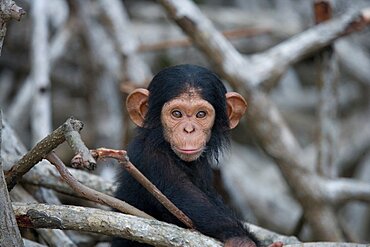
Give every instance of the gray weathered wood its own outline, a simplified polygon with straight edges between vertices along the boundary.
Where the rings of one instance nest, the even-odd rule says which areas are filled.
[[[102,233],[107,235],[124,237],[133,240],[158,246],[200,246],[204,247],[209,246],[215,247],[217,246],[222,247],[221,243],[209,237],[203,235],[196,231],[186,230],[174,225],[154,220],[150,220],[124,214],[96,209],[73,206],[63,206],[39,204],[35,204],[13,203],[13,207],[16,215],[26,220],[19,222],[23,227],[42,228],[66,229]]]
[[[3,171],[1,151],[2,141],[2,112],[0,109],[0,237],[0,246],[14,247],[23,246],[23,242],[13,212],[7,188]]]

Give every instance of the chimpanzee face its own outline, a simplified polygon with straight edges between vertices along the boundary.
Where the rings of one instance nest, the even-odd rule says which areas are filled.
[[[196,89],[191,88],[177,97],[169,101],[163,106],[161,114],[161,120],[163,128],[163,132],[165,140],[170,143],[172,149],[178,157],[185,161],[193,161],[199,158],[205,149],[208,142],[211,136],[212,129],[216,116],[214,108],[210,103],[203,99]]]
[[[213,105],[203,99],[198,89],[192,88],[188,88],[187,90],[164,104],[162,108],[160,117],[164,138],[170,145],[172,149],[179,158],[188,162],[193,161],[199,158],[206,148],[207,144],[211,137],[214,123],[217,116]],[[148,109],[148,99],[150,92],[146,89],[140,88],[135,90],[128,96],[126,104],[130,117],[134,123],[141,127],[145,127],[144,122]],[[246,109],[246,103],[243,97],[237,93],[230,92],[226,94],[226,108],[230,129],[235,128]]]
[[[147,89],[141,88],[136,89],[127,97],[126,106],[131,119],[134,123],[148,131],[152,130],[156,137],[155,143],[169,143],[173,152],[184,161],[189,162],[197,160],[204,152],[207,147],[207,155],[217,158],[218,152],[227,141],[226,131],[237,126],[241,117],[245,113],[247,105],[243,97],[239,94],[235,92],[227,92],[225,87],[220,79],[211,71],[205,68],[195,65],[186,64],[169,67],[162,70],[154,76]],[[159,134],[163,134],[160,138]]]

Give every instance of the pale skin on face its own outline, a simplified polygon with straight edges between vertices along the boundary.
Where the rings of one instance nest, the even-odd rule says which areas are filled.
[[[211,133],[215,118],[215,112],[214,108],[210,103],[203,99],[199,93],[195,89],[191,89],[166,103],[162,108],[161,119],[164,131],[164,137],[171,145],[172,150],[183,160],[189,162],[198,159],[204,151],[207,143],[211,137]]]
[[[216,116],[214,108],[210,103],[202,98],[199,92],[196,88],[188,88],[185,92],[164,104],[161,113],[161,123],[163,127],[164,135],[165,140],[170,143],[172,150],[183,160],[189,162],[198,159],[204,151],[207,143],[210,139],[212,129]],[[127,109],[131,119],[137,126],[144,127],[144,123],[145,117],[148,111],[148,100],[150,92],[147,89],[141,88],[136,89],[128,96],[126,101]],[[232,129],[236,127],[240,119],[246,110],[247,105],[243,97],[239,94],[235,92],[229,92],[225,94],[226,102],[226,111],[229,121],[229,128]]]

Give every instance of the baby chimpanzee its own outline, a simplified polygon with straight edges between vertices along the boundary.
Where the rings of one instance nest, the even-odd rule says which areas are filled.
[[[259,246],[258,240],[249,231],[244,229],[241,223],[225,205],[212,187],[212,175],[211,164],[218,161],[219,155],[223,148],[229,144],[228,135],[229,130],[235,127],[246,110],[246,102],[242,96],[234,92],[227,92],[224,86],[218,77],[208,69],[193,65],[179,65],[164,69],[155,76],[147,89],[137,89],[130,94],[127,99],[127,109],[132,120],[138,127],[137,135],[130,144],[127,151],[131,162],[180,209],[192,220],[197,231],[225,242],[225,246],[232,247],[246,247]],[[145,189],[134,179],[127,172],[123,171],[120,180],[120,185],[116,192],[116,197],[127,202],[132,205],[160,220],[181,226],[185,226],[165,208]],[[125,246],[149,246],[136,242],[117,238],[112,243],[112,247]],[[273,243],[271,247],[281,247],[282,243]]]

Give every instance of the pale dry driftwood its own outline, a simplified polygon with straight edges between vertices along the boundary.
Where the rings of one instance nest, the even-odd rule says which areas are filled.
[[[14,74],[11,70],[7,69],[6,69],[1,73],[0,78],[0,105],[2,105],[4,107],[6,104],[7,97],[8,97],[12,89],[12,84],[14,80]]]
[[[51,86],[50,80],[49,41],[49,29],[47,1],[45,0],[34,0],[31,5],[31,14],[33,26],[33,30],[31,40],[31,68],[30,75],[33,88],[29,91],[32,95],[31,108],[31,129],[32,145],[34,145],[44,138],[52,131]],[[48,191],[51,195],[55,192],[52,191]],[[48,190],[44,188],[40,188],[40,190]]]
[[[93,129],[95,145],[100,146],[108,146],[114,148],[120,148],[122,144],[122,129],[123,123],[121,94],[120,94],[118,82],[122,71],[122,59],[116,51],[113,41],[104,27],[95,17],[95,14],[98,10],[98,3],[90,1],[88,4],[84,1],[76,1],[76,7],[77,17],[81,22],[80,31],[89,48],[88,52],[89,62],[84,75],[89,92],[90,104],[89,108],[93,111],[92,116]]]
[[[337,39],[345,35],[361,30],[370,24],[370,9],[364,9],[363,11],[352,13],[347,13],[330,21],[309,29],[266,51],[252,57],[253,66],[257,73],[253,73],[252,77],[256,77],[250,81],[255,85],[266,88],[270,88],[277,82],[276,78],[279,78],[287,69],[290,65],[298,61],[306,56],[311,55],[330,44]]]
[[[367,195],[365,193],[364,195],[365,199]],[[305,163],[304,161],[303,163]],[[358,190],[357,189],[357,191],[358,191]],[[349,197],[350,199],[350,196]]]
[[[37,232],[47,243],[50,246],[56,247],[61,246],[76,247],[76,246],[73,242],[65,233],[65,232],[59,229],[35,229]],[[38,203],[34,197],[30,194],[22,187],[18,185],[10,192],[11,199],[16,202],[33,203],[37,204]]]
[[[184,229],[174,225],[154,220],[145,219],[119,213],[83,207],[71,206],[62,206],[39,204],[32,204],[12,203],[16,216],[24,221],[17,221],[21,226],[26,227],[39,228],[41,227],[63,229],[71,229],[98,233],[102,233],[112,236],[118,236],[150,244],[162,246],[222,246],[220,242],[209,237],[203,235],[196,231]],[[287,237],[250,225],[246,226],[260,238],[263,238],[266,244],[276,241],[282,241],[288,243],[298,243],[299,241],[293,237]]]
[[[333,45],[329,45],[315,55],[317,67],[317,84],[320,94],[320,99],[317,107],[319,127],[318,128],[318,138],[317,145],[318,149],[317,162],[317,169],[319,174],[326,177],[333,178],[337,177],[337,167],[335,167],[335,162],[337,146],[338,129],[337,122],[338,95],[337,91],[338,79],[338,70],[337,57]],[[314,3],[316,24],[317,22],[319,24],[330,19],[332,14],[332,7],[329,1],[318,1]]]
[[[357,27],[361,28],[369,23],[368,11],[350,15],[346,15],[341,19],[327,23],[311,29],[275,47],[261,55],[248,60],[241,56],[216,30],[211,23],[192,2],[185,0],[178,1],[163,0],[159,1],[165,8],[168,14],[193,40],[197,45],[213,63],[222,76],[239,92],[247,98],[250,108],[248,114],[252,122],[249,123],[261,144],[268,154],[275,159],[293,191],[303,207],[305,218],[310,224],[316,236],[322,239],[338,241],[343,239],[334,211],[326,200],[329,195],[326,185],[327,181],[310,171],[299,157],[302,151],[297,141],[287,126],[276,108],[262,92],[256,90],[256,86],[273,78],[284,71],[288,65],[296,61],[304,55],[316,51],[331,42],[336,38],[351,31],[355,31]],[[251,61],[259,65],[258,69],[252,66]],[[261,61],[268,58],[268,63],[264,65]],[[328,35],[321,39],[323,30]]]
[[[17,221],[21,226],[26,227],[38,228],[43,227],[49,228],[66,229],[102,233],[112,236],[119,236],[138,241],[150,244],[155,244],[165,246],[223,246],[219,242],[211,238],[204,236],[197,232],[189,230],[185,230],[177,226],[162,222],[140,218],[119,213],[89,208],[73,206],[58,206],[39,204],[28,204],[13,203],[13,207],[16,215],[19,218],[30,219],[29,224],[25,221]]]
[[[70,118],[62,125],[35,145],[35,147],[22,157],[7,173],[6,180],[8,185],[8,189],[11,190],[15,185],[22,177],[26,173],[34,166],[40,161],[50,152],[59,145],[65,141],[65,137],[66,129],[69,125],[69,129],[73,129],[77,131],[81,130],[83,126],[81,122],[77,120]]]
[[[363,110],[355,113],[346,119],[342,120],[341,125],[339,136],[338,145],[338,156],[335,165],[338,169],[340,175],[345,174],[348,169],[354,168],[354,164],[356,164],[361,157],[363,153],[367,153],[370,147],[370,127],[367,123],[367,121],[370,117],[370,112],[367,108]],[[302,155],[304,160],[306,160],[305,164],[314,164],[316,157],[315,150],[317,149],[312,145],[307,146],[304,151]]]
[[[30,103],[33,97],[34,89],[33,77],[30,74],[24,81],[21,88],[16,95],[12,101],[7,111],[7,118],[12,125],[13,128],[17,129],[20,125],[24,125],[26,121],[25,116],[29,117],[28,113],[30,109]],[[50,42],[48,57],[49,65],[52,70],[55,64],[64,54],[64,52],[75,30],[74,26],[76,25],[74,19],[71,18],[64,24],[52,38]]]
[[[5,150],[3,150],[7,157],[5,165],[9,169],[15,164],[19,161],[26,152],[26,150],[22,143],[19,141],[15,134],[6,122],[4,123],[5,129],[5,137],[7,141],[7,145],[5,146]],[[63,231],[59,230],[43,229],[37,229],[37,231],[47,243],[51,246],[60,246],[60,244],[64,246],[74,247],[76,246]],[[20,187],[18,187],[11,195],[13,201],[32,202],[37,202],[33,197]],[[50,164],[43,168],[41,163],[25,175],[28,177],[29,175],[32,181],[32,174],[46,172],[46,174],[53,174],[49,168],[53,168]],[[41,158],[43,153],[37,153],[39,150],[35,154],[29,153],[27,157],[34,161]],[[58,135],[56,135],[54,139],[48,141],[46,147],[50,146],[51,150],[56,144],[54,142],[58,143]],[[55,195],[49,193],[49,200],[58,201]],[[26,167],[22,166],[15,170],[20,173],[20,169],[24,169]],[[49,181],[49,177],[44,180],[45,181]],[[64,139],[60,135],[59,138]],[[26,160],[23,162],[27,163],[27,158]],[[60,133],[62,131],[59,129]],[[53,172],[57,173],[56,171]]]
[[[23,239],[23,243],[25,247],[48,247],[45,245],[43,245],[33,241],[27,239]]]
[[[99,3],[104,11],[106,15],[111,23],[114,38],[118,46],[118,50],[124,59],[124,67],[126,76],[126,80],[133,82],[138,86],[143,86],[143,83],[152,77],[152,75],[149,67],[137,53],[139,46],[132,29],[133,27],[130,22],[128,15],[123,2],[116,0],[110,0],[106,1],[102,0]]]
[[[285,182],[278,169],[270,159],[253,148],[248,147],[232,142],[231,149],[231,154],[226,157],[221,163],[219,167],[227,191],[233,206],[235,207],[243,218],[263,226],[269,229],[277,231],[284,234],[291,234],[302,212],[300,205],[293,198]]]
[[[50,153],[46,155],[46,159],[56,167],[62,177],[75,192],[85,198],[89,200],[115,208],[122,212],[138,216],[145,218],[151,219],[154,218],[130,205],[125,202],[118,199],[94,190],[78,182],[71,174],[63,163],[59,158],[54,152],[50,152]]]
[[[79,121],[71,118],[45,138],[35,145],[36,146],[21,158],[16,165],[14,165],[8,173],[7,181],[12,187],[8,189],[12,189],[15,185],[22,177],[26,173],[34,166],[45,157],[56,166],[63,179],[72,187],[75,192],[81,196],[90,200],[110,206],[124,212],[148,218],[152,218],[152,217],[124,202],[110,196],[94,190],[81,184],[75,179],[56,155],[51,152],[55,148],[65,140],[68,139],[68,141],[74,148],[77,153],[84,153],[81,149],[86,149],[78,133],[84,125]],[[87,159],[84,163],[89,163],[92,159],[94,163],[95,161],[88,150],[84,157]]]
[[[27,172],[32,167],[30,163],[38,163],[42,158],[46,158],[56,167],[63,178],[75,192],[81,196],[95,202],[107,205],[126,213],[151,219],[152,217],[124,202],[110,196],[91,189],[78,182],[71,174],[60,159],[51,150],[57,147],[63,138],[69,143],[79,157],[79,161],[77,165],[82,166],[89,166],[97,164],[95,160],[82,142],[79,132],[82,128],[82,123],[76,120],[70,119],[59,128],[40,142],[30,152],[25,155],[14,169],[9,172],[9,177],[18,180],[22,177],[24,171]],[[140,181],[145,178],[146,184],[150,183],[152,189],[153,185],[129,162],[126,169],[129,171],[133,170],[137,172],[132,175],[139,175],[134,177]],[[185,224],[192,228],[192,223],[182,212],[175,208],[176,215],[181,214],[180,220],[185,219]],[[173,209],[174,205],[167,200],[165,204],[163,199],[159,201],[165,205],[170,205],[169,210]],[[96,157],[104,158],[103,152],[98,152],[102,150],[97,150],[98,156]],[[157,189],[154,194],[164,196]],[[10,180],[9,184],[16,184]],[[125,159],[121,153],[121,158]],[[123,162],[126,168],[126,162]]]
[[[131,82],[137,87],[145,87],[146,82],[152,78],[152,74],[149,67],[137,52],[139,48],[138,42],[133,31],[133,27],[130,21],[123,2],[116,0],[109,0],[107,1],[103,0],[98,2],[110,23],[117,50],[122,58],[122,62],[123,72],[120,79],[121,83],[120,88],[127,86],[127,81]],[[123,146],[127,146],[132,124],[130,121],[127,111],[123,110],[123,124],[124,128],[123,133]]]
[[[63,180],[57,170],[46,160],[42,160],[27,173],[23,177],[23,182],[30,184],[43,186],[69,195],[78,196]],[[7,143],[2,150],[3,156],[5,159],[3,160],[4,170],[10,170],[14,164],[18,162],[27,151],[23,144],[20,141],[15,133],[6,121],[4,123],[3,136]],[[91,188],[109,195],[113,195],[116,187],[114,183],[107,181],[96,175],[80,170],[69,168],[69,170],[76,179]]]
[[[364,110],[354,114],[349,118],[344,121],[341,126],[339,154],[336,165],[341,173],[344,171],[349,169],[359,158],[363,154],[367,152],[370,148],[370,128],[369,124],[367,124],[370,117],[370,110]]]
[[[301,29],[304,24],[299,18],[293,19],[286,15],[281,19],[281,11],[269,11],[269,15],[265,15],[264,8],[259,9],[247,7],[246,8],[240,7],[240,3],[234,6],[229,5],[205,4],[197,4],[203,13],[219,27],[227,29],[236,27],[239,28],[251,27],[261,29],[268,29],[274,36],[283,37],[291,36],[302,30]],[[133,21],[138,20],[146,24],[162,22],[164,28],[168,30],[170,25],[163,24],[166,16],[158,4],[149,2],[142,2],[138,1],[130,4],[130,15],[133,19]],[[164,37],[168,39],[184,37],[186,36],[177,32],[177,36],[173,36],[173,30],[170,31],[171,34],[159,30],[152,26],[156,32],[159,32],[156,37],[153,33],[149,38],[157,42]],[[307,3],[299,2],[298,6],[306,11]],[[291,11],[289,8],[280,10],[292,13],[294,9],[296,11],[298,9],[291,5]],[[141,39],[145,42],[146,33],[143,32]],[[262,46],[258,46],[259,50],[263,50],[263,43]],[[142,30],[138,22],[139,26],[138,33]],[[244,2],[249,6],[251,2]],[[147,33],[152,33],[148,29]]]
[[[19,142],[14,133],[8,125],[6,123],[5,128],[6,126],[5,131],[7,142],[6,150],[5,151],[7,158],[7,166],[10,167],[12,163],[8,158],[15,157],[14,160],[17,160],[23,154],[19,153],[19,149],[23,149],[23,153],[25,150],[23,146],[23,145]],[[56,171],[52,171],[52,173],[50,173],[50,169],[47,167],[51,167],[50,164],[44,164],[48,161],[43,161],[40,163],[32,169],[29,173],[31,173],[39,168],[40,168],[39,172],[45,171],[49,170],[48,174],[43,174],[46,179],[47,177],[57,173]],[[36,201],[34,199],[30,199],[30,197],[29,196],[25,196],[24,192],[17,197],[13,197],[14,202],[15,201],[24,200],[30,202]],[[260,229],[253,226],[249,226],[249,227],[258,234],[260,234]],[[20,190],[16,187],[12,192],[13,196],[18,194]],[[86,173],[85,177],[89,176],[90,175]],[[28,180],[33,181],[32,177]],[[47,234],[47,232],[45,233],[41,233],[40,231],[40,234]],[[24,176],[27,177],[28,173]],[[62,241],[60,238],[58,241]],[[67,240],[63,240],[64,243]],[[71,169],[69,170],[73,170],[75,169]],[[78,171],[76,172],[80,172],[82,171]],[[42,231],[42,229],[39,230]],[[264,239],[266,239],[265,236]]]
[[[20,143],[15,134],[11,129],[9,125],[5,123],[5,131],[6,139],[8,140],[5,152],[7,157],[6,164],[7,167],[11,167],[11,165],[14,161],[12,159],[16,160],[20,158],[25,151],[24,146]],[[15,187],[11,193],[12,199],[13,201],[36,202],[25,190],[20,187]],[[25,178],[34,171],[41,173],[46,170],[50,177],[59,172],[48,168],[52,167],[48,162],[44,160],[36,166],[27,174],[23,177]],[[38,231],[41,235],[45,234],[45,239],[51,238],[48,243],[51,244],[52,239],[59,235],[58,234],[53,236],[53,237],[47,234],[54,234],[49,230],[39,229]],[[270,238],[272,233],[257,227],[250,225],[248,225],[250,229],[254,231],[257,234],[262,234],[265,232],[269,233]],[[69,169],[76,172],[76,174],[83,173],[81,180],[88,181],[88,176],[94,176],[81,171],[77,171],[73,169]],[[65,246],[69,246],[68,243],[68,239],[60,237],[55,241],[61,243],[61,242],[65,243]],[[47,184],[48,176],[44,174],[44,180],[40,180],[40,185]],[[34,180],[30,176],[29,181]],[[264,241],[266,235],[262,235],[264,237]],[[288,240],[291,242],[292,240]]]
[[[49,134],[52,130],[51,109],[51,88],[49,76],[50,72],[49,55],[48,57],[49,45],[48,38],[49,30],[48,32],[47,10],[46,6],[47,2],[46,0],[34,0],[31,5],[31,13],[33,24],[31,51],[32,56],[31,67],[31,73],[34,90],[33,89],[33,94],[31,110],[31,121],[32,143],[34,144]]]
[[[339,63],[348,75],[352,78],[366,86],[370,86],[370,70],[366,69],[370,67],[370,59],[367,55],[367,53],[364,47],[353,45],[356,41],[349,37],[344,39],[338,40],[335,45]],[[352,56],[348,56],[349,53]]]
[[[5,179],[3,170],[1,150],[2,142],[2,112],[0,108],[0,237],[1,235],[0,242],[0,246],[8,246],[10,247],[23,246],[22,240],[18,226],[16,223],[15,217],[13,211],[11,207],[11,203],[8,192]]]
[[[1,53],[6,32],[6,25],[9,20],[14,19],[19,21],[21,18],[25,13],[25,11],[17,5],[14,1],[10,0],[1,0],[0,3],[0,55],[2,54]]]
[[[199,233],[195,231],[183,229],[177,226],[154,220],[149,220],[123,214],[96,209],[74,206],[62,206],[39,204],[35,204],[13,203],[13,208],[19,224],[24,227],[39,228],[43,227],[48,228],[71,229],[99,233],[103,233],[112,236],[118,236],[141,242],[159,246],[223,246],[220,242]],[[296,247],[300,246],[305,247],[306,243],[298,243],[297,239],[275,234],[260,228],[247,225],[249,226],[252,232],[256,233],[257,237],[265,239],[270,238],[263,244],[268,244],[274,241],[281,241],[285,242],[287,247]],[[323,246],[364,247],[367,245],[343,243],[307,243],[307,246],[317,246],[323,244]]]
[[[96,167],[96,161],[92,155],[91,155],[90,151],[83,142],[79,133],[80,132],[74,129],[73,129],[71,125],[66,125],[65,132],[64,136],[65,136],[66,141],[76,156],[80,157],[81,161],[77,164],[74,163],[72,159],[71,163],[73,167],[74,165],[79,168],[82,169],[94,170]]]
[[[122,150],[115,150],[103,148],[98,148],[100,149],[92,150],[93,156],[97,159],[113,158],[117,160],[124,169],[133,177],[165,207],[165,208],[189,228],[194,229],[194,225],[191,219],[175,205],[150,181],[130,162],[128,157],[126,151]]]
[[[37,185],[41,186],[69,195],[77,197],[82,197],[74,191],[61,177],[59,173],[47,160],[43,160],[36,166],[26,174],[23,177],[22,183]],[[108,195],[113,195],[115,190],[118,186],[116,184],[106,180],[99,176],[85,171],[68,168],[69,171],[75,179],[90,188]]]

